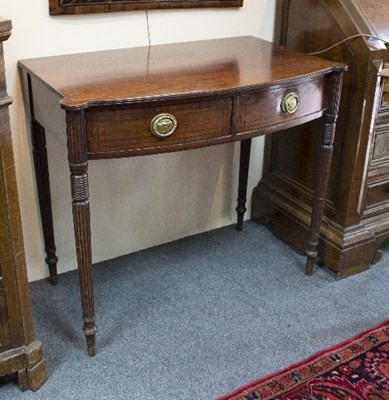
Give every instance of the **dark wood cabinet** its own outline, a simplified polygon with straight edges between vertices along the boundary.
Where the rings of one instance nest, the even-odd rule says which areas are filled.
[[[389,51],[385,44],[389,39],[389,0],[277,0],[275,41],[288,47],[310,53],[320,51],[340,42],[336,47],[317,55],[323,58],[348,64],[349,69],[345,76],[335,140],[333,162],[325,205],[325,215],[320,237],[319,254],[325,264],[335,271],[339,279],[367,269],[380,258],[380,246],[389,236],[389,116],[388,85]],[[253,192],[252,218],[267,224],[270,229],[300,252],[304,252],[311,213],[313,186],[312,166],[317,162],[317,137],[313,133],[317,128],[317,121],[288,130],[288,136],[281,132],[266,139],[266,146],[263,178]],[[361,34],[380,37],[383,41]]]
[[[12,144],[8,108],[12,101],[6,90],[3,51],[3,42],[11,35],[11,21],[0,18],[0,376],[17,374],[19,386],[22,390],[26,389],[37,390],[47,378],[46,361],[43,355],[41,343],[36,340],[32,320],[23,241]]]

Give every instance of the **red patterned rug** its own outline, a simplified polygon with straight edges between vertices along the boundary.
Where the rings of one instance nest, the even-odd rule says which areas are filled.
[[[344,342],[316,354],[283,370],[260,379],[218,399],[219,400],[389,400],[389,319],[378,326],[363,332]]]

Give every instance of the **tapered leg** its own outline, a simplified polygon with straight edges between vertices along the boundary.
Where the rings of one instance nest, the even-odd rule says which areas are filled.
[[[71,176],[72,207],[78,267],[81,300],[83,321],[83,331],[86,338],[88,355],[92,356],[96,355],[95,340],[96,329],[95,320],[92,269],[89,196],[87,153],[83,110],[77,111],[67,111],[66,115],[67,127],[69,164]]]
[[[73,215],[78,266],[83,322],[83,331],[86,338],[88,355],[93,356],[96,354],[95,341],[96,327],[95,323],[94,306],[93,283],[91,264],[91,246],[89,201],[77,201],[73,200]],[[73,181],[79,178],[87,180],[87,174],[81,177],[72,175]]]
[[[237,213],[237,230],[241,231],[243,227],[243,223],[244,215],[246,211],[247,191],[247,186],[248,176],[250,157],[251,143],[251,139],[244,140],[240,142],[240,166],[239,175],[238,202],[236,209]]]
[[[314,193],[314,198],[309,240],[306,253],[307,257],[306,269],[305,274],[312,275],[314,263],[318,253],[318,243],[328,182],[332,155],[336,124],[338,114],[343,74],[342,72],[335,72],[330,76],[329,94],[326,111],[324,116],[321,137],[321,143],[318,166],[316,171]]]
[[[31,123],[32,142],[33,150],[33,156],[37,188],[40,210],[45,248],[46,256],[45,260],[49,269],[49,279],[51,284],[53,285],[57,284],[57,263],[58,259],[56,255],[56,250],[54,236],[53,222],[51,200],[49,176],[45,132],[44,128],[36,121],[34,119]]]

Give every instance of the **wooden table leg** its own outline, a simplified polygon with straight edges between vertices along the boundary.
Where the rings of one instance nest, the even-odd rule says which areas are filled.
[[[341,88],[343,77],[343,72],[335,72],[330,77],[328,98],[326,111],[323,120],[323,125],[321,135],[321,143],[318,166],[315,172],[314,195],[314,200],[312,210],[312,215],[309,239],[306,253],[307,257],[306,268],[305,272],[308,276],[312,275],[314,263],[318,253],[318,244],[326,194],[328,184],[335,132],[340,100]]]
[[[251,139],[247,139],[240,142],[240,164],[239,175],[238,202],[236,209],[237,213],[237,230],[241,231],[243,227],[243,221],[244,215],[246,211],[247,191],[247,187],[248,175],[250,159],[251,143]]]
[[[88,169],[85,124],[84,117],[82,109],[75,111],[67,111],[66,116],[68,143],[68,150],[69,164],[71,176],[71,184],[73,217],[77,258],[80,289],[83,320],[83,331],[86,337],[88,354],[93,357],[96,353],[95,342],[96,327],[95,320],[92,269],[91,236],[90,225],[89,190],[87,167]]]
[[[57,285],[57,263],[58,259],[56,255],[56,250],[54,236],[53,222],[51,200],[49,175],[46,144],[45,131],[43,127],[36,121],[32,119],[31,123],[32,145],[35,173],[41,218],[44,240],[46,256],[45,260],[49,269],[49,280],[52,285]]]

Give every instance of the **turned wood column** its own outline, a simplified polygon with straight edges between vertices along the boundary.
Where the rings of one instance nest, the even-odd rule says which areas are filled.
[[[343,79],[343,72],[334,72],[329,79],[329,88],[327,106],[323,119],[322,131],[321,134],[319,158],[315,173],[314,194],[314,201],[312,209],[312,216],[310,230],[309,240],[306,252],[307,258],[305,274],[312,275],[314,263],[318,253],[318,244],[326,194],[329,178],[336,124],[339,109],[341,90]]]
[[[31,124],[32,148],[38,197],[39,201],[40,211],[44,240],[46,256],[45,260],[49,269],[49,280],[51,284],[56,285],[57,283],[57,266],[58,258],[56,255],[56,250],[54,236],[53,221],[51,201],[50,185],[45,132],[44,128],[36,120],[32,119]]]
[[[96,353],[95,344],[96,325],[95,320],[92,269],[91,244],[89,197],[89,189],[87,169],[88,169],[86,136],[84,114],[83,110],[68,111],[66,113],[68,144],[68,156],[70,172],[73,217],[80,289],[83,321],[83,331],[86,337],[88,354],[93,357]]]

